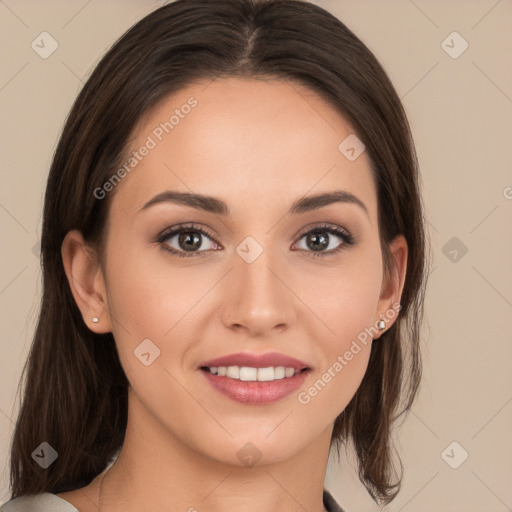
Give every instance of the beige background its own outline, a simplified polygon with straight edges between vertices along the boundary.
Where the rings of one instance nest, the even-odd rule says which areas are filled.
[[[402,491],[389,510],[408,512],[503,512],[512,509],[512,356],[512,239],[511,235],[512,189],[511,156],[512,124],[512,4],[511,0],[447,1],[413,0],[319,0],[315,1],[339,17],[370,47],[384,65],[402,98],[414,132],[422,172],[424,194],[435,261],[427,292],[425,336],[425,377],[419,400],[399,433],[398,445],[406,471]],[[2,352],[0,372],[0,417],[1,443],[0,504],[8,499],[8,446],[16,415],[15,392],[34,328],[40,293],[40,268],[34,247],[40,235],[41,209],[46,177],[60,129],[76,95],[89,72],[111,43],[136,21],[164,2],[150,1],[44,1],[0,0],[2,67],[0,80],[1,130],[0,236],[1,240],[0,293]],[[347,512],[378,511],[347,461],[342,469],[331,466],[325,484]],[[48,59],[42,59],[30,46],[42,31],[48,31],[60,46]],[[470,44],[458,58],[451,58],[440,44],[455,30]],[[452,262],[454,243],[467,247],[467,253]],[[470,456],[455,470],[443,459],[458,462],[464,449]],[[447,39],[454,52],[461,48],[462,41]],[[455,440],[455,449],[445,450]]]

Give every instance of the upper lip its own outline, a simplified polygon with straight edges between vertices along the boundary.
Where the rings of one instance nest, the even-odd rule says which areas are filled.
[[[278,367],[280,366],[292,368],[296,370],[301,370],[310,367],[305,363],[295,358],[279,353],[252,354],[248,353],[236,353],[203,362],[199,367],[216,367],[241,366],[258,368],[273,367]]]

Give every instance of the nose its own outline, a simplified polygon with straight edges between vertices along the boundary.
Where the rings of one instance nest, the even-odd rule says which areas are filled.
[[[295,306],[297,299],[293,292],[293,284],[289,282],[292,278],[275,259],[269,257],[268,251],[263,251],[259,257],[250,264],[236,254],[233,270],[229,274],[224,284],[221,316],[223,324],[231,330],[244,331],[250,336],[269,336],[276,332],[288,329],[296,321],[296,311]]]

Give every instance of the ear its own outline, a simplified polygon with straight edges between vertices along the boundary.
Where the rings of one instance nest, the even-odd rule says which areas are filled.
[[[398,316],[400,301],[405,281],[408,255],[408,246],[404,235],[397,235],[390,244],[389,246],[392,257],[393,266],[391,275],[385,276],[382,284],[378,307],[379,320],[382,319],[386,322],[386,331],[390,328],[396,320]],[[373,339],[378,339],[378,335]]]
[[[86,325],[95,333],[106,333],[112,330],[106,298],[106,288],[102,270],[95,252],[84,240],[80,231],[72,230],[65,237],[61,246],[61,253],[65,271],[72,293]],[[97,318],[98,322],[93,322],[93,318]]]

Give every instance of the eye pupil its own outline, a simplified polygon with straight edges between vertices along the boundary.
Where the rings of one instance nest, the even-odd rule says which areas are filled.
[[[324,235],[318,232],[311,232],[307,237],[307,241],[308,247],[312,248],[313,251],[320,251],[328,246],[328,238]]]
[[[184,231],[179,234],[179,245],[187,251],[193,251],[201,247],[201,235],[196,232],[192,231]],[[190,243],[191,239],[194,239],[192,243]]]

